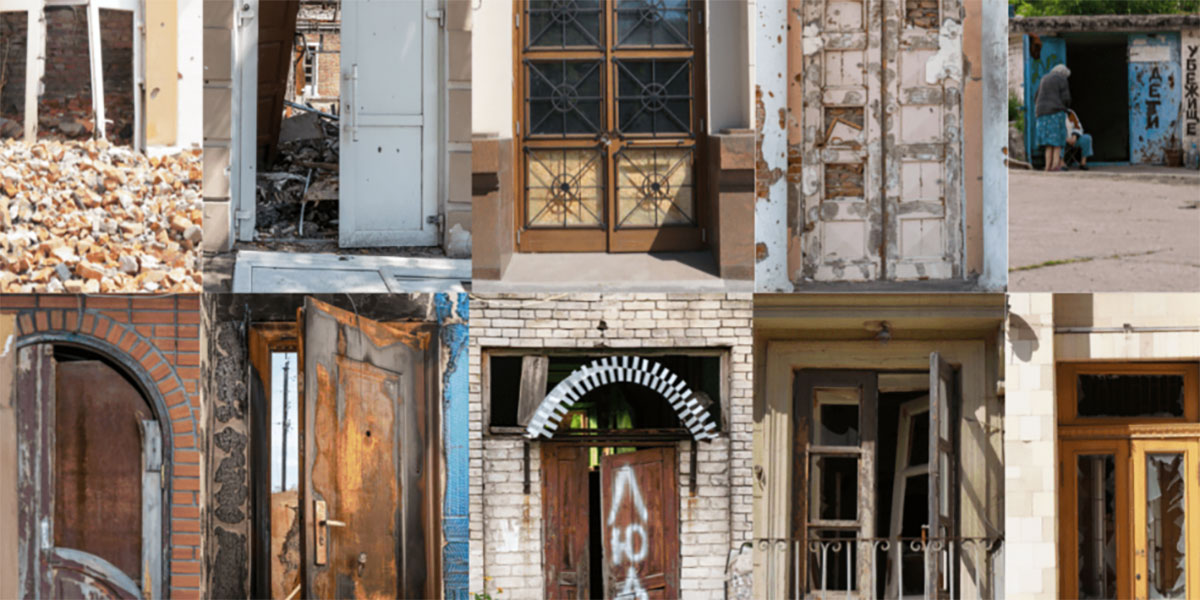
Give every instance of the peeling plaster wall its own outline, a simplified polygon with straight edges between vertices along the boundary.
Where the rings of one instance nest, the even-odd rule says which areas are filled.
[[[983,268],[979,282],[984,289],[1002,291],[1008,287],[1008,178],[1006,158],[1009,154],[1007,111],[1008,95],[1006,62],[1008,49],[1007,32],[1007,7],[1003,3],[983,2],[982,45],[983,99],[982,124],[983,162],[982,175],[983,228],[982,232]]]
[[[787,103],[791,72],[788,62],[788,46],[795,34],[789,32],[789,25],[798,26],[798,19],[788,11],[788,0],[757,0],[754,30],[756,67],[755,72],[755,123],[757,138],[755,225],[756,255],[755,277],[757,292],[792,291],[793,286],[788,275],[789,232],[790,228],[788,182],[784,175],[788,172],[787,119]]]

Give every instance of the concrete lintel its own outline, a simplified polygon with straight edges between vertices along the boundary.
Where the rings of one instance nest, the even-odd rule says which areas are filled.
[[[1026,34],[1035,33],[1043,34],[1048,33],[1083,32],[1101,31],[1108,32],[1130,32],[1175,31],[1200,27],[1200,14],[1154,14],[1150,15],[1082,15],[1062,16],[1002,18],[1001,23],[1007,19],[1009,32]],[[1002,9],[1007,10],[1007,5],[1001,5]]]

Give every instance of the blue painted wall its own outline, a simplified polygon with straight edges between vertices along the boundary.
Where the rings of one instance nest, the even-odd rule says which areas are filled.
[[[1033,58],[1030,51],[1030,36],[1025,34],[1023,43],[1024,53],[1024,69],[1025,93],[1024,104],[1026,156],[1031,164],[1038,149],[1034,145],[1036,120],[1035,101],[1037,89],[1040,79],[1056,65],[1066,63],[1066,42],[1063,38],[1047,37],[1041,38],[1042,45],[1038,60]]]
[[[442,352],[445,359],[442,378],[443,438],[446,467],[446,479],[442,519],[445,544],[443,548],[443,569],[444,595],[447,600],[465,600],[469,599],[468,506],[468,378],[469,303],[467,294],[461,293],[456,295],[436,294],[435,301]]]
[[[1134,164],[1165,164],[1165,149],[1181,146],[1179,122],[1182,91],[1180,52],[1180,37],[1178,33],[1161,33],[1157,34],[1131,34],[1128,39],[1130,62],[1128,62],[1130,143],[1130,162]],[[1163,60],[1134,62],[1139,53],[1162,56]]]

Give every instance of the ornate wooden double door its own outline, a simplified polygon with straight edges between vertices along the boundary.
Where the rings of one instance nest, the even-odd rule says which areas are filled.
[[[633,252],[698,249],[705,241],[704,184],[699,174],[703,117],[703,5],[691,0],[581,0],[574,2],[527,0],[517,3],[516,26],[517,133],[521,162],[516,175],[517,244],[520,251],[618,251]]]

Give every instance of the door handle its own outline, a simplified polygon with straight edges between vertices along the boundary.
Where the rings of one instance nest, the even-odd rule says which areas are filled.
[[[358,98],[358,67],[356,62],[352,67],[351,83],[352,93],[352,141],[358,141],[357,135],[358,131],[358,108],[357,104]]]
[[[333,527],[346,528],[348,523],[328,518],[328,508],[325,500],[314,500],[314,524],[315,554],[314,561],[316,565],[324,565],[328,563],[329,529]]]

